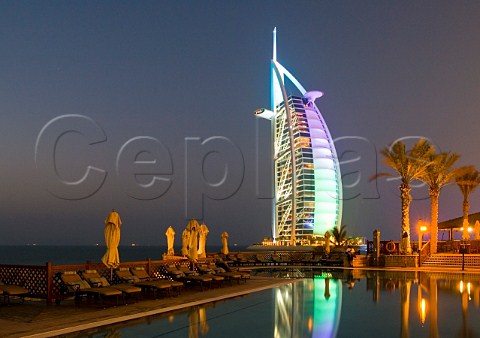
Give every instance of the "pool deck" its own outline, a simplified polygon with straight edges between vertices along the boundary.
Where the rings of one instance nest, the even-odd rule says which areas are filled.
[[[37,301],[27,300],[22,304],[17,300],[13,300],[11,305],[0,304],[0,332],[2,337],[50,337],[72,333],[72,337],[75,336],[74,332],[91,329],[101,326],[114,324],[136,319],[140,320],[147,316],[158,315],[199,305],[237,297],[291,283],[296,280],[256,276],[252,276],[246,283],[237,284],[201,291],[197,288],[185,288],[178,297],[164,297],[156,299],[142,299],[137,302],[116,306],[108,305],[104,307],[99,304],[83,302],[77,305],[73,300],[65,300],[59,305],[46,305],[44,301]],[[360,270],[403,271],[416,271],[454,273],[480,273],[480,269],[474,269],[470,268],[463,271],[457,268],[434,268],[430,267],[414,268],[354,268]],[[318,268],[349,269],[353,268],[333,267],[320,267]],[[291,266],[271,267],[274,268],[296,268]],[[305,268],[305,266],[298,266],[298,268]]]
[[[60,305],[46,305],[44,301],[37,301],[27,300],[22,304],[15,299],[11,305],[0,304],[0,332],[2,337],[49,337],[67,334],[82,330],[90,329],[101,326],[114,324],[126,321],[169,312],[194,306],[246,295],[252,293],[291,283],[293,279],[280,279],[253,276],[245,283],[224,286],[203,291],[196,288],[185,288],[178,297],[164,297],[156,299],[142,299],[136,302],[123,305],[103,307],[99,304],[84,302],[78,305],[72,300],[63,301]]]

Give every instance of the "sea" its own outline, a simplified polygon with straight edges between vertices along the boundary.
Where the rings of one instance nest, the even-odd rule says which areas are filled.
[[[48,261],[54,265],[75,264],[83,264],[88,261],[95,263],[101,262],[101,258],[106,251],[106,247],[101,245],[68,246],[56,245],[8,245],[4,246],[0,246],[0,264],[29,265],[45,265]],[[126,262],[143,261],[149,258],[153,260],[161,260],[163,255],[167,250],[166,246],[148,246],[137,245],[133,246],[119,246],[120,262]],[[239,246],[229,247],[230,252],[234,253],[237,252],[245,251],[248,246]],[[207,253],[219,253],[221,250],[221,246],[207,246]],[[174,248],[176,254],[180,253],[182,247]]]

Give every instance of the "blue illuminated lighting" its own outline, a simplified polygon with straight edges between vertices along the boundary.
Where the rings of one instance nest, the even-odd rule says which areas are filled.
[[[333,141],[324,119],[315,103],[316,99],[322,97],[323,93],[319,91],[307,91],[292,74],[277,61],[276,42],[276,28],[273,33],[273,55],[271,63],[271,110],[260,109],[255,112],[256,116],[271,120],[272,142],[275,180],[274,191],[274,220],[272,228],[274,238],[289,239],[292,244],[312,234],[323,235],[327,231],[340,226],[342,215],[342,184],[339,164]],[[298,92],[298,96],[287,96],[286,79],[291,83]]]

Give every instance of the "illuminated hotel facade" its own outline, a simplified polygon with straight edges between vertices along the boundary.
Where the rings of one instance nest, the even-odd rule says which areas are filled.
[[[272,146],[274,178],[273,223],[272,228],[273,238],[277,241],[288,242],[293,245],[304,242],[313,235],[323,236],[325,232],[340,226],[342,214],[342,189],[341,176],[338,159],[332,138],[325,122],[314,101],[324,94],[318,91],[307,91],[276,59],[276,29],[274,29],[273,56],[271,63],[271,110],[259,109],[255,112],[256,116],[269,120],[271,124]]]

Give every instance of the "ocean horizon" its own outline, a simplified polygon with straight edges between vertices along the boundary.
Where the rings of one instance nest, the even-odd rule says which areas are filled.
[[[99,263],[106,250],[106,245],[31,245],[0,245],[0,264],[29,265],[44,265],[49,262],[55,265],[76,264],[82,264],[88,261],[95,263]],[[156,246],[150,245],[136,245],[125,246],[119,245],[120,262],[126,262],[143,261],[149,258],[153,260],[160,260],[167,250],[166,245],[160,245]],[[244,251],[249,245],[228,246],[231,252]],[[220,252],[221,246],[207,246],[207,253],[216,253]],[[174,247],[175,254],[181,253],[181,247]]]

